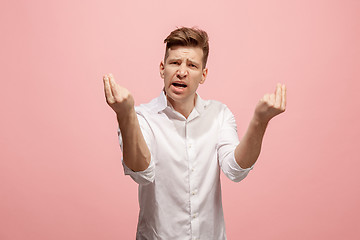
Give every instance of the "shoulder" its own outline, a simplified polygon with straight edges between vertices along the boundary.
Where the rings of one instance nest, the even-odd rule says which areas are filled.
[[[230,110],[227,105],[219,101],[215,100],[204,100],[204,104],[207,109],[215,111],[219,113],[220,115],[221,113],[230,114],[228,113],[232,114]]]
[[[221,126],[226,126],[229,124],[233,125],[231,126],[236,126],[236,122],[234,114],[231,111],[227,105],[219,101],[215,100],[206,100],[204,101],[206,108],[207,112],[218,121],[220,127]]]
[[[161,107],[161,102],[159,98],[159,97],[152,99],[150,102],[138,105],[139,106],[135,106],[135,110],[137,113],[142,115],[147,114],[155,113],[155,112],[159,111],[160,105]]]

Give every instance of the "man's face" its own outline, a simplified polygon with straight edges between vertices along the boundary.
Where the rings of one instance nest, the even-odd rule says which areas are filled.
[[[160,74],[164,81],[164,87],[167,97],[171,104],[186,103],[184,104],[194,103],[195,95],[198,85],[204,83],[207,75],[207,69],[203,67],[202,63],[203,57],[203,50],[198,47],[176,46],[168,49],[168,55],[164,63],[163,60],[160,65]]]

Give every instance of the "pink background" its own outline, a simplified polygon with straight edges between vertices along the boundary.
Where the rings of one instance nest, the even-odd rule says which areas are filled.
[[[117,140],[115,115],[105,102],[102,81],[102,74],[112,72],[119,83],[125,86],[133,93],[137,104],[144,103],[157,96],[163,87],[157,68],[164,53],[163,39],[177,26],[198,26],[208,31],[210,38],[209,75],[206,83],[200,87],[199,94],[206,99],[217,99],[227,104],[236,116],[240,136],[245,132],[257,101],[266,93],[273,91],[277,82],[284,82],[288,88],[288,110],[272,121],[265,136],[262,154],[254,169],[242,183],[236,184],[222,177],[223,199],[228,238],[232,239],[360,239],[360,190],[359,157],[356,151],[359,147],[360,34],[360,0],[242,1],[84,1],[18,1],[2,0],[0,9],[1,41],[0,147],[0,240],[97,240],[134,239],[138,215],[137,186],[129,177],[124,176],[120,159],[121,155]]]

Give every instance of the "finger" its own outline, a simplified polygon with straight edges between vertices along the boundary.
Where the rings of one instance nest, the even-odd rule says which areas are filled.
[[[118,96],[119,94],[119,90],[118,86],[115,81],[113,76],[110,72],[109,77],[109,78],[112,94],[114,96]]]
[[[283,83],[282,88],[282,96],[281,109],[284,110],[286,109],[286,87]]]
[[[280,83],[278,83],[275,91],[275,105],[273,105],[277,108],[280,108],[281,107],[282,93],[281,95],[282,89],[282,87]]]
[[[270,101],[269,100],[269,94],[265,94],[261,100],[261,101],[266,102]]]
[[[113,98],[113,97],[110,84],[109,81],[109,79],[107,75],[105,75],[103,76],[104,88],[106,100],[107,99]]]
[[[270,106],[274,106],[275,102],[275,94],[273,93],[274,94],[270,94],[269,99],[269,104]]]

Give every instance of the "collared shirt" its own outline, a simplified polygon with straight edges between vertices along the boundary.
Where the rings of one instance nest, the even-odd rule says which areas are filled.
[[[151,154],[151,160],[147,170],[135,172],[128,168],[123,161],[124,173],[132,177],[139,185],[139,201],[140,209],[136,239],[188,240],[192,239],[211,240],[222,240],[226,239],[225,227],[221,197],[220,174],[220,168],[226,176],[233,181],[238,182],[245,178],[253,166],[243,170],[235,160],[234,151],[239,142],[234,116],[224,104],[213,100],[203,100],[197,95],[194,109],[187,118],[174,110],[163,92],[149,103],[141,105],[135,108],[142,132]],[[122,150],[122,137],[118,129],[120,145]]]

